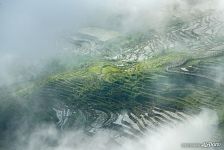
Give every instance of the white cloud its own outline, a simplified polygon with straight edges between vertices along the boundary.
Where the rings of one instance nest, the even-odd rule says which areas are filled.
[[[19,148],[22,150],[85,150],[90,150],[88,149],[97,150],[139,150],[137,149],[146,150],[180,150],[185,148],[181,148],[181,143],[198,143],[209,142],[213,141],[216,132],[218,120],[217,116],[215,112],[210,110],[205,109],[199,114],[194,116],[190,119],[178,124],[172,128],[171,127],[159,128],[157,132],[153,134],[149,133],[145,136],[138,140],[132,141],[127,139],[118,146],[118,145],[111,142],[112,135],[112,131],[103,131],[93,136],[87,136],[81,131],[70,130],[63,133],[61,133],[53,126],[43,126],[35,130],[28,138],[24,135],[20,135],[20,139],[24,140],[26,144],[25,145],[21,144]]]

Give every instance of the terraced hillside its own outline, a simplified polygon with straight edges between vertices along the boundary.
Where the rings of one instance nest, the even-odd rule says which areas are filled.
[[[173,61],[176,57],[181,58],[176,54],[172,55],[168,54],[157,58],[153,58],[148,62],[133,64],[127,67],[118,67],[108,62],[102,62],[91,65],[79,71],[71,72],[51,77],[41,90],[40,94],[44,101],[52,101],[53,110],[56,111],[59,120],[58,125],[62,128],[79,123],[81,127],[86,127],[87,132],[94,132],[100,128],[118,129],[122,131],[124,135],[134,136],[144,134],[144,131],[150,128],[155,130],[158,125],[165,125],[174,123],[186,119],[195,113],[199,112],[201,107],[207,107],[213,109],[219,109],[223,102],[223,84],[210,79],[209,75],[204,72],[200,75],[203,64],[194,64],[191,68],[198,67],[197,74],[193,72],[185,70],[182,65],[171,69],[173,70],[165,71],[167,61]],[[214,62],[224,58],[222,57],[218,59],[213,58]],[[200,63],[208,63],[210,58]]]
[[[77,49],[72,49],[83,52],[86,55],[94,55],[97,59],[85,63],[74,70],[63,72],[49,76],[40,81],[35,81],[24,88],[16,90],[12,98],[18,97],[26,100],[29,107],[25,106],[19,106],[23,111],[17,115],[22,118],[28,114],[36,120],[33,124],[48,121],[55,123],[60,129],[75,128],[82,128],[88,133],[93,134],[101,130],[111,129],[117,132],[116,137],[120,137],[139,138],[147,132],[155,132],[159,126],[175,126],[175,124],[189,118],[194,114],[199,113],[202,108],[209,108],[217,111],[220,115],[220,128],[223,124],[224,92],[223,94],[224,82],[224,40],[223,35],[224,31],[222,15],[209,12],[192,18],[186,21],[181,20],[177,17],[172,20],[167,28],[163,31],[150,30],[144,33],[138,33],[127,35],[120,35],[104,41],[98,39],[91,33],[91,37],[84,31],[71,40]],[[11,105],[3,110],[13,109],[17,110]],[[7,99],[7,94],[3,94],[0,99]],[[11,119],[0,119],[1,122],[10,120]],[[115,138],[118,142],[120,138]]]

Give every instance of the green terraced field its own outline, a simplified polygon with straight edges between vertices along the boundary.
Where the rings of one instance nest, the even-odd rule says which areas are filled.
[[[157,56],[147,61],[130,64],[126,66],[116,66],[112,61],[105,61],[94,63],[76,70],[58,74],[49,77],[36,88],[25,89],[19,90],[16,94],[24,96],[25,94],[30,104],[30,109],[37,107],[35,103],[41,106],[41,110],[37,112],[32,112],[34,116],[38,116],[40,120],[53,121],[61,128],[71,128],[75,126],[83,128],[88,132],[94,132],[103,128],[108,129],[112,129],[122,131],[121,134],[127,136],[126,130],[128,130],[131,137],[143,134],[148,129],[184,120],[188,118],[192,115],[200,112],[201,108],[210,108],[222,112],[224,95],[223,90],[223,83],[216,82],[211,73],[210,69],[211,65],[218,64],[223,67],[223,56],[212,56],[207,58],[189,61],[174,67],[166,71],[167,66],[182,59],[180,57],[187,57],[187,55],[175,53],[168,53],[161,56]],[[185,67],[190,71],[184,71],[179,68]],[[118,122],[120,115],[124,115],[122,120]],[[38,99],[38,102],[31,102]],[[189,64],[192,67],[188,68]]]
[[[181,24],[175,21],[168,27],[165,35],[150,30],[145,33],[137,33],[125,36],[117,37],[106,42],[86,35],[79,35],[78,40],[73,41],[74,46],[79,47],[79,50],[91,50],[90,55],[95,54],[89,61],[85,61],[79,66],[69,70],[64,70],[53,73],[24,84],[12,85],[15,89],[12,93],[9,87],[0,89],[2,102],[0,112],[3,116],[0,120],[0,131],[5,131],[16,128],[7,126],[10,121],[16,121],[18,126],[25,119],[31,128],[36,124],[49,122],[57,125],[58,129],[82,129],[87,133],[94,134],[101,130],[113,130],[122,137],[134,138],[138,138],[142,136],[147,132],[156,132],[157,128],[161,126],[174,126],[175,123],[182,122],[197,114],[204,108],[209,108],[218,112],[220,131],[224,131],[224,64],[224,49],[223,45],[224,39],[222,34],[220,34],[223,29],[223,24],[218,21],[217,16],[210,15],[206,15],[201,17],[192,19],[192,21]],[[213,22],[211,27],[208,22]],[[198,21],[200,25],[195,26]],[[185,46],[179,48],[180,44]]]

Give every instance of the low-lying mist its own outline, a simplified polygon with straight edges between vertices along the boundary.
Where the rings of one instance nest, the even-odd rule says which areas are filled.
[[[173,0],[169,1],[163,0],[141,0],[137,2],[133,0],[122,1],[118,0],[113,1],[111,0],[93,0],[95,1],[87,0],[82,1],[80,0],[69,0],[65,1],[59,0],[51,0],[47,1],[39,0],[22,0],[8,1],[2,0],[0,7],[0,18],[1,22],[0,29],[0,38],[1,52],[9,53],[10,52],[22,54],[24,56],[42,56],[51,55],[60,47],[55,47],[57,44],[57,40],[68,34],[70,34],[83,27],[94,26],[100,26],[104,28],[111,28],[123,32],[128,31],[130,32],[147,29],[151,27],[155,28],[166,25],[166,22],[174,15],[185,17],[190,17],[189,13],[193,11],[205,11],[211,9],[219,9],[222,5],[220,0],[209,0],[205,1],[199,0]]]

